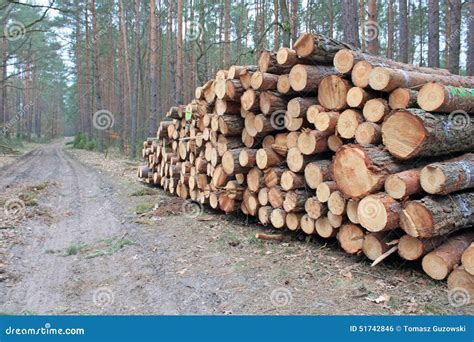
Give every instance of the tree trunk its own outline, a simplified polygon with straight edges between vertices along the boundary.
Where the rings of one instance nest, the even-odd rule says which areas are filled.
[[[474,0],[468,0],[468,18],[469,18],[468,22],[467,45],[467,55],[466,62],[467,60],[466,71],[466,75],[474,76],[474,19],[473,21],[474,15]]]
[[[410,41],[409,37],[408,16],[408,7],[407,0],[399,0],[399,23],[400,27],[399,29],[400,45],[399,58],[401,62],[405,63],[409,63],[409,41]]]
[[[230,67],[230,0],[224,0],[224,68],[227,69]]]
[[[428,3],[428,67],[439,67],[439,41],[440,37],[439,30],[439,1],[435,0],[429,0]]]
[[[450,29],[449,29],[451,34],[447,42],[448,43],[449,65],[449,70],[454,74],[459,74],[459,62],[460,58],[461,38],[461,0],[449,0],[449,13],[450,17],[449,21]]]
[[[352,45],[356,47],[360,46],[359,40],[358,27],[358,7],[357,0],[343,0],[342,3],[343,36],[344,42]]]
[[[395,12],[394,5],[394,0],[389,0],[388,6],[387,11],[388,9],[387,22],[387,44],[386,57],[390,59],[393,59],[394,55],[394,25],[395,27],[394,20],[395,15],[394,10]]]

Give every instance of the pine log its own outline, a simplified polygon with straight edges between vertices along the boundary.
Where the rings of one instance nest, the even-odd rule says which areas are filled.
[[[326,204],[319,202],[316,197],[308,197],[305,203],[305,210],[309,217],[315,220],[322,216],[326,214],[328,209]]]
[[[342,215],[345,213],[346,205],[346,200],[343,195],[340,191],[336,190],[331,193],[329,197],[327,202],[328,208],[330,212],[336,215]]]
[[[324,203],[328,201],[331,194],[333,192],[337,190],[337,186],[336,182],[332,181],[325,181],[316,186],[316,196],[319,202]],[[330,173],[330,166],[328,166],[329,171]]]
[[[314,66],[297,64],[291,68],[290,75],[289,73],[290,84],[293,90],[300,92],[307,92],[316,93],[317,90],[320,83],[324,77],[332,75],[336,75],[337,73],[333,67],[320,65],[318,66]]]
[[[266,185],[264,185],[263,172],[257,167],[252,167],[254,168],[250,169],[247,175],[247,185],[250,191],[256,192],[257,191],[262,187]]]
[[[222,166],[223,165],[218,165],[214,170],[212,177],[212,183],[216,188],[223,187],[227,182],[229,177],[228,176],[224,170]]]
[[[391,174],[403,171],[413,167],[413,163],[403,163],[397,160],[382,148],[370,145],[363,146],[359,145],[343,145],[335,155],[332,167],[332,175],[340,190],[349,198],[360,198],[376,192],[382,188],[386,177]]]
[[[302,214],[298,213],[291,212],[286,214],[286,218],[285,219],[287,228],[292,231],[298,231],[301,227],[301,223],[300,225]]]
[[[388,103],[385,99],[381,98],[375,98],[368,101],[364,106],[363,111],[363,115],[366,120],[372,122],[377,123],[382,121],[385,116],[389,113],[389,108]]]
[[[401,109],[412,108],[417,106],[417,101],[418,91],[412,89],[406,88],[398,88],[390,93],[388,102],[391,109]]]
[[[474,77],[453,75],[446,76],[440,75],[428,74],[412,71],[406,71],[398,69],[394,69],[383,67],[377,67],[370,71],[369,78],[369,84],[372,89],[387,92],[393,91],[397,88],[411,88],[423,85],[429,82],[434,82],[450,86],[470,88],[474,88]]]
[[[308,216],[310,215],[304,214],[301,218],[300,224],[303,231],[304,232],[309,235],[314,234],[315,232],[315,223],[313,219]]]
[[[222,134],[226,136],[238,136],[242,134],[242,131],[244,127],[244,123],[242,119],[240,117],[236,116],[229,115],[223,115],[225,116],[220,116],[218,121],[219,123],[219,129]]]
[[[285,74],[289,72],[290,68],[290,67],[283,66],[278,64],[275,52],[267,51],[268,50],[263,50],[260,54],[258,61],[258,67],[261,72],[264,72],[276,74],[280,75],[281,74]]]
[[[293,91],[292,91],[289,79],[289,74],[282,74],[284,75],[279,75],[279,77],[277,83],[277,91],[282,94],[286,94],[288,95],[292,94]]]
[[[444,195],[453,192],[474,187],[474,153],[467,153],[460,157],[452,160],[430,164],[426,166],[421,170],[420,177],[420,184],[424,191],[431,194]]]
[[[456,195],[444,196],[427,196],[420,200],[406,202],[403,210],[400,215],[400,226],[406,233],[414,237],[420,237],[424,238],[444,235],[469,226],[474,223],[474,215],[473,211],[474,205],[474,193],[461,193]]]
[[[240,102],[233,101],[227,100],[217,99],[215,105],[215,110],[218,115],[231,114],[239,114],[240,112]]]
[[[256,160],[257,166],[262,170],[272,166],[275,166],[280,164],[283,162],[284,158],[275,152],[273,149],[269,148],[262,148],[257,151]]]
[[[297,141],[300,134],[300,132],[289,132],[287,136],[286,145],[288,149],[295,147],[297,147]]]
[[[358,61],[354,66],[351,73],[351,80],[354,85],[361,88],[367,88],[369,85],[369,77],[370,73],[373,69],[372,65],[369,63],[365,61]]]
[[[365,235],[364,238],[362,249],[363,252],[368,259],[373,261],[377,259],[391,248],[392,244],[388,244],[393,240],[389,232],[379,232],[375,233],[370,233]]]
[[[381,126],[373,122],[363,122],[358,126],[356,130],[355,135],[356,142],[362,145],[369,145],[367,144],[377,145],[382,142]]]
[[[352,87],[347,93],[346,99],[348,106],[353,108],[362,109],[367,101],[375,97],[374,94],[362,88],[358,87]]]
[[[305,209],[305,204],[308,197],[307,193],[306,191],[302,189],[297,189],[299,190],[292,190],[288,191],[285,195],[285,198],[283,202],[283,206],[284,210],[288,213],[292,212],[297,213],[303,212]]]
[[[463,253],[461,260],[464,268],[469,274],[474,275],[474,243],[471,243],[471,244]]]
[[[356,129],[364,120],[363,116],[361,112],[353,109],[347,109],[341,113],[338,120],[336,129],[339,135],[343,138],[348,139],[352,139],[355,135]]]
[[[258,214],[258,211],[260,207],[260,203],[258,201],[257,195],[249,190],[247,188],[243,193],[243,202],[245,205],[247,209],[248,213],[248,215],[255,216]]]
[[[281,184],[281,178],[283,174],[283,173],[288,170],[284,167],[282,166],[278,166],[276,167],[272,167],[264,170],[263,172],[263,176],[264,182],[266,187],[270,188]]]
[[[300,130],[303,126],[308,126],[307,121],[303,118],[292,117],[288,111],[286,111],[284,115],[284,126],[288,131],[293,132]],[[277,127],[279,127],[278,121],[277,123]]]
[[[417,169],[412,169],[393,174],[388,176],[385,181],[385,190],[389,196],[395,199],[404,199],[411,195],[421,192],[420,175],[421,168],[415,168]]]
[[[245,167],[240,164],[239,159],[240,154],[243,149],[233,149],[235,150],[230,150],[226,151],[222,157],[222,161],[221,162],[224,170],[229,176],[238,173],[247,173],[249,169],[248,167]]]
[[[295,97],[288,102],[287,107],[287,112],[291,117],[296,118],[302,118],[306,116],[306,113],[309,107],[313,105],[317,104],[317,99],[314,97]]]
[[[355,224],[359,224],[360,222],[358,215],[358,210],[359,200],[349,199],[347,203],[346,210],[346,214],[350,222],[351,222]]]
[[[286,213],[283,209],[279,208],[275,208],[271,213],[270,217],[270,221],[274,228],[281,229],[285,227],[286,220]]]
[[[340,244],[342,249],[348,253],[355,254],[361,251],[362,249],[364,238],[364,230],[360,226],[353,224],[344,224],[339,230],[337,234],[337,238]]]
[[[259,98],[260,92],[258,92],[253,89],[247,89],[243,94],[240,100],[241,105],[244,110],[254,112],[258,111],[260,107],[259,104]]]
[[[286,191],[303,188],[306,186],[305,178],[304,175],[298,174],[288,170],[284,172],[283,171],[280,182],[282,188]]]
[[[332,134],[334,135],[329,136],[327,142],[329,150],[333,151],[331,152],[336,152],[342,147],[344,143],[342,139],[338,136],[336,134]]]
[[[254,72],[257,71],[257,66],[255,65],[250,65],[242,66],[234,65],[230,67],[227,74],[227,78],[230,79],[240,79],[242,72],[246,71],[250,71]]]
[[[376,232],[392,230],[399,226],[399,216],[402,209],[400,203],[385,193],[379,193],[367,196],[360,201],[358,205],[357,214],[358,219],[361,225],[369,231],[372,232]]]
[[[446,237],[442,236],[430,238],[416,238],[409,235],[404,235],[399,239],[398,248],[398,252],[401,257],[406,260],[413,261],[418,259],[430,252],[446,241]]]
[[[289,169],[294,172],[302,172],[308,163],[309,163],[315,160],[315,156],[307,156],[302,154],[298,147],[293,147],[288,150],[286,161]]]
[[[318,87],[318,100],[320,104],[324,107],[328,109],[337,111],[347,108],[347,95],[349,90],[353,86],[351,86],[350,82],[337,75],[331,75],[322,79]]]
[[[328,136],[331,135],[331,132],[323,132],[316,130],[308,130],[303,131],[298,138],[298,148],[301,153],[305,155],[311,155],[323,152],[328,150],[327,141]]]
[[[313,121],[314,124],[316,129],[322,132],[325,132],[334,133],[336,129],[340,114],[339,112],[329,111],[327,112],[318,112]]]
[[[320,105],[316,104],[315,105],[311,105],[308,109],[306,113],[306,117],[309,123],[313,123],[314,125],[317,115],[318,117],[319,113],[328,111],[327,109]]]
[[[246,89],[246,90],[251,88],[251,78],[254,72],[255,71],[245,69],[240,72],[240,81],[242,85],[243,88]]]
[[[256,155],[258,150],[256,149],[243,148],[240,152],[239,158],[239,162],[242,167],[247,167],[245,168],[254,167],[256,164]]]
[[[270,114],[276,111],[285,111],[287,107],[288,99],[282,95],[278,93],[269,91],[264,92],[260,93],[259,102],[260,109],[263,114]]]
[[[469,113],[474,113],[474,89],[468,88],[448,86],[437,83],[427,83],[420,90],[417,97],[417,102],[420,107],[421,108],[427,111],[449,113],[455,111],[463,111]]]
[[[257,135],[264,135],[279,129],[279,127],[275,125],[275,123],[272,119],[268,117],[263,114],[259,114],[255,116],[254,120],[253,125],[257,133]]]
[[[471,303],[471,298],[474,294],[474,275],[467,272],[463,266],[461,266],[454,269],[450,274],[447,280],[449,290],[459,290],[459,288],[464,289],[471,297],[462,297],[462,301],[463,299],[467,305]],[[464,304],[460,301],[460,305]]]
[[[266,225],[269,223],[270,223],[270,217],[273,210],[274,209],[270,206],[263,206],[258,209],[258,218],[261,224]]]
[[[334,57],[334,64],[339,73],[345,74],[350,73],[357,62],[364,61],[374,66],[390,67],[401,70],[413,71],[417,71],[422,73],[449,76],[451,75],[449,71],[444,69],[434,68],[420,67],[410,64],[401,63],[381,56],[372,55],[355,50],[347,49],[341,49]]]
[[[320,34],[308,33],[303,33],[297,40],[292,47],[297,51],[298,56],[312,61],[314,63],[332,63],[336,53],[342,49],[351,49],[353,48],[349,45]]]
[[[432,278],[438,280],[445,279],[453,269],[455,265],[459,264],[462,254],[474,240],[474,233],[470,232],[471,233],[465,233],[451,238],[433,251],[424,256],[422,263],[423,270]]]
[[[338,229],[334,228],[331,224],[327,216],[325,216],[318,218],[315,222],[315,229],[317,234],[323,238],[331,238],[336,236],[337,235]]]
[[[230,199],[234,199],[239,201],[243,201],[245,187],[244,187],[234,180],[229,180],[231,181],[228,181],[225,187],[225,190],[227,195]]]
[[[260,205],[262,206],[266,206],[269,204],[268,195],[269,189],[265,187],[264,187],[260,189],[258,193],[258,200]]]
[[[257,71],[252,75],[251,80],[251,87],[256,90],[262,91],[271,90],[277,90],[278,75],[259,71]]]
[[[240,208],[240,202],[230,198],[225,193],[221,193],[219,196],[219,206],[220,210],[224,211],[226,214],[237,211],[238,208]]]
[[[440,115],[428,113],[420,109],[393,110],[385,120],[382,126],[382,136],[384,144],[391,154],[400,159],[408,159],[418,156],[435,156],[455,152],[460,152],[474,148],[474,125],[471,124],[472,118],[468,116],[461,115],[463,122],[457,122],[451,118]]]
[[[241,138],[237,136],[232,136],[230,137],[222,135],[219,135],[217,141],[217,147],[218,155],[221,156],[227,151],[233,149],[235,149],[243,147],[243,144]]]
[[[268,192],[268,200],[270,204],[274,209],[277,208],[281,208],[283,205],[284,199],[286,194],[287,193],[282,190],[280,186],[275,186],[271,188],[270,188]]]

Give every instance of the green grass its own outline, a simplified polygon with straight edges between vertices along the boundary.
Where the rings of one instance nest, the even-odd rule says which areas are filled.
[[[154,208],[154,204],[152,203],[147,202],[145,203],[141,203],[137,205],[135,209],[135,213],[139,215],[142,214],[149,212]]]
[[[143,188],[136,191],[131,194],[130,195],[130,196],[139,197],[143,196],[156,195],[157,193],[157,191],[153,189],[149,188]]]
[[[69,256],[81,254],[87,259],[103,256],[111,255],[119,251],[123,248],[130,245],[135,245],[135,243],[128,239],[120,238],[107,238],[109,239],[100,240],[95,243],[91,244],[73,244],[66,248],[64,252],[64,256]],[[55,250],[47,250],[46,253],[55,253]]]

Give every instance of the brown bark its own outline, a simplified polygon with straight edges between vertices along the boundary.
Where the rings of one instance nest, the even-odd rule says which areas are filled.
[[[464,111],[468,113],[474,113],[474,89],[469,88],[446,86],[442,84],[434,83],[430,83],[423,86],[420,90],[417,97],[417,102],[420,107],[421,108],[427,111],[449,113],[455,111]]]
[[[430,238],[416,238],[409,235],[404,235],[399,239],[398,248],[398,253],[403,259],[412,261],[420,258],[430,252],[436,248],[441,244],[446,241],[446,237],[443,236]]]
[[[411,195],[421,192],[422,190],[420,182],[420,174],[421,168],[415,168],[417,169],[412,169],[393,174],[388,176],[385,181],[385,190],[389,196],[395,199],[404,199]]]

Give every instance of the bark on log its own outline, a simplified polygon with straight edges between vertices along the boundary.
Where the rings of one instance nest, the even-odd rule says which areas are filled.
[[[388,102],[391,109],[401,109],[412,108],[417,106],[417,101],[418,91],[412,89],[406,88],[398,88],[390,93]]]
[[[271,51],[263,50],[260,54],[258,61],[258,67],[261,72],[264,72],[276,74],[280,75],[281,74],[285,74],[289,72],[290,68],[290,67],[283,66],[279,64],[278,64],[277,60],[276,53]]]
[[[277,90],[278,75],[265,72],[257,71],[252,75],[251,80],[251,87],[256,90],[262,91],[271,90]]]
[[[293,90],[300,92],[310,92],[315,94],[321,81],[327,76],[338,74],[333,67],[320,65],[318,66],[314,66],[298,64],[291,68],[289,76],[291,86]]]
[[[287,107],[288,99],[278,93],[269,91],[264,92],[260,93],[259,102],[260,109],[263,114],[270,114],[276,111],[285,111]]]
[[[314,97],[295,97],[288,102],[287,107],[287,112],[291,117],[296,118],[304,118],[308,109],[310,106],[318,104],[318,100]]]
[[[379,193],[367,196],[360,201],[358,205],[357,215],[361,225],[369,231],[372,232],[376,232],[392,230],[399,226],[399,216],[402,209],[400,203],[385,193]]]
[[[363,243],[365,234],[363,230],[360,226],[353,224],[344,224],[339,230],[337,234],[337,238],[340,244],[342,249],[348,253],[352,254],[356,254],[362,250]]]
[[[352,86],[351,86],[350,82],[337,75],[331,75],[322,79],[318,87],[318,100],[321,105],[326,108],[332,110],[336,111],[345,109],[348,106],[347,101],[347,95]]]
[[[221,161],[224,171],[230,176],[239,173],[247,173],[249,169],[248,167],[245,167],[240,164],[239,159],[240,154],[243,149],[233,149],[235,150],[230,150],[226,151],[222,157],[222,161]]]
[[[350,45],[319,34],[304,33],[296,41],[293,46],[299,56],[307,59],[311,59],[314,63],[332,63],[337,52],[343,49],[353,49]]]
[[[231,116],[223,115],[225,116],[220,116],[218,120],[219,125],[219,129],[222,134],[226,136],[238,136],[242,134],[242,131],[244,127],[244,123],[242,119],[239,117],[235,116]]]
[[[398,248],[398,252],[401,257],[406,260],[413,261],[418,259],[430,252],[446,241],[446,237],[444,236],[429,238],[416,238],[409,235],[404,235],[399,239]]]
[[[463,253],[461,260],[464,268],[469,274],[474,275],[474,243],[471,243],[471,244]]]
[[[262,170],[272,166],[276,166],[282,163],[284,159],[281,155],[278,154],[270,148],[262,148],[257,151],[256,162],[258,167]]]
[[[288,213],[292,212],[297,213],[303,212],[305,209],[305,203],[308,197],[307,193],[304,189],[301,189],[297,190],[291,190],[286,193],[285,198],[283,202],[283,206],[284,210]]]
[[[448,86],[437,83],[427,83],[420,90],[417,97],[417,102],[420,107],[421,108],[427,111],[436,112],[442,112],[449,113],[455,111],[463,111],[469,113],[474,113],[474,89],[468,88]]]
[[[385,190],[389,196],[395,199],[404,199],[411,195],[421,192],[422,190],[420,182],[420,174],[421,168],[415,168],[417,169],[412,169],[393,174],[388,176],[385,181]]]
[[[283,171],[280,182],[282,188],[286,191],[303,188],[306,186],[305,178],[304,175],[298,174],[288,170],[284,172]]]
[[[459,152],[472,149],[474,148],[474,127],[471,117],[461,114],[461,116],[456,118],[451,118],[426,112],[421,109],[393,110],[385,120],[382,126],[382,136],[384,144],[391,154],[400,159],[409,159],[418,156],[435,156],[455,152]]]
[[[403,210],[400,215],[400,226],[406,233],[414,237],[420,237],[425,238],[429,237],[446,235],[460,229],[465,228],[474,223],[474,215],[473,211],[474,205],[474,193],[462,193],[448,196],[427,196],[420,200],[406,202]]]
[[[438,280],[445,279],[453,269],[455,265],[459,264],[462,254],[474,240],[474,233],[467,233],[453,237],[436,249],[425,256],[422,261],[423,270],[432,278]]]

